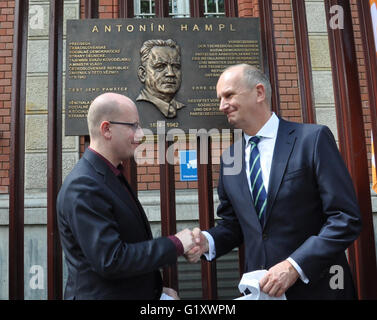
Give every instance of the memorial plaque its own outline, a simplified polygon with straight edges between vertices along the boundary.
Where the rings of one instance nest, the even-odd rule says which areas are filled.
[[[116,92],[130,97],[137,105],[142,127],[155,133],[163,121],[166,129],[179,128],[187,132],[191,129],[221,129],[230,127],[224,114],[218,110],[219,104],[216,94],[216,85],[219,75],[227,66],[240,63],[247,63],[262,68],[259,18],[184,18],[182,19],[107,19],[67,20],[66,97],[66,135],[88,135],[86,116],[91,101],[97,96],[106,92]]]

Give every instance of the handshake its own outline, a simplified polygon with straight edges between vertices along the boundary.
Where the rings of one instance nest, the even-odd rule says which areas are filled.
[[[184,256],[187,260],[187,261],[191,263],[195,263],[199,261],[201,256],[209,250],[209,246],[207,238],[205,236],[199,228],[194,228],[193,230],[185,229],[179,232],[175,235],[181,242],[183,246],[184,250]]]

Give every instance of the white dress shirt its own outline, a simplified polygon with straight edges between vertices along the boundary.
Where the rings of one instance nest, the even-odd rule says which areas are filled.
[[[273,155],[279,124],[279,118],[273,112],[270,118],[258,132],[256,135],[261,138],[258,144],[258,148],[260,155],[260,162],[264,186],[267,194],[269,183],[269,179],[271,168]],[[216,252],[213,238],[207,231],[202,231],[208,240],[209,244],[209,252],[205,254],[206,259],[210,261],[215,258]],[[250,173],[249,162],[251,146],[249,143],[250,136],[244,133],[245,145],[245,153],[246,175],[248,178]],[[305,275],[299,265],[290,257],[287,259],[298,272],[302,281],[308,284],[309,280]],[[252,194],[250,179],[247,179],[250,193]]]

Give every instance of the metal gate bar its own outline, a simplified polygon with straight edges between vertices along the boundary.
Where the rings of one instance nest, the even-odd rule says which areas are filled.
[[[261,30],[262,48],[264,63],[264,73],[268,75],[271,83],[272,91],[272,110],[278,115],[280,115],[280,104],[279,91],[277,71],[277,67],[275,47],[274,34],[272,8],[272,0],[259,0],[259,10]]]
[[[48,284],[48,299],[62,299],[62,249],[60,243],[57,221],[56,205],[57,197],[62,181],[62,106],[63,56],[63,19],[64,5],[63,0],[50,1],[49,36],[48,94],[48,135],[47,158],[47,262]]]
[[[26,71],[27,57],[28,12],[29,4],[29,0],[15,0],[14,29],[12,79],[11,123],[10,154],[10,178],[9,201],[9,276],[8,280],[9,286],[9,300],[19,300],[24,299],[24,196],[25,138]]]
[[[296,45],[296,50],[298,70],[301,106],[303,122],[306,123],[316,123],[314,108],[313,94],[312,73],[309,42],[305,6],[305,2],[301,0],[292,0],[292,9],[294,22]]]
[[[168,148],[174,143],[171,141],[166,141],[166,134],[163,136],[158,136],[160,146],[165,146],[162,154],[161,149],[158,156],[160,165],[159,167],[160,171],[160,192],[161,224],[161,232],[162,236],[168,236],[176,233],[176,206],[175,185],[174,164],[170,164],[167,159],[173,159],[172,155],[168,156],[166,150],[172,150],[173,148]],[[178,291],[178,275],[177,264],[163,268],[163,283],[165,287],[173,288]],[[169,17],[169,1],[157,0],[155,2],[155,7],[156,17],[163,18]]]
[[[326,15],[328,27],[330,54],[332,64],[333,78],[340,150],[353,180],[362,215],[363,227],[360,237],[349,249],[349,261],[355,278],[357,291],[360,299],[375,299],[377,282],[376,259],[374,245],[374,238],[367,157],[364,133],[364,127],[357,65],[351,11],[349,0],[325,0]],[[334,5],[339,5],[343,8],[344,18],[344,29],[332,27],[330,23],[331,19],[330,8]]]

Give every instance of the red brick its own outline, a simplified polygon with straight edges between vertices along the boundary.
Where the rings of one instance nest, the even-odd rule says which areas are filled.
[[[149,174],[159,174],[160,170],[159,171],[159,167],[155,166],[151,166],[147,168],[148,175]]]
[[[160,188],[160,184],[158,183],[152,182],[154,183],[148,183],[148,190],[159,190]]]
[[[0,193],[3,194],[7,194],[8,192],[8,186],[0,186]]]
[[[9,174],[7,170],[0,170],[0,178],[8,178],[9,176]]]
[[[154,180],[154,179],[153,175],[142,175],[140,179],[141,182],[153,182]]]
[[[145,183],[138,183],[137,188],[138,186],[138,190],[143,191],[149,190],[148,189],[147,187],[149,186]]]

